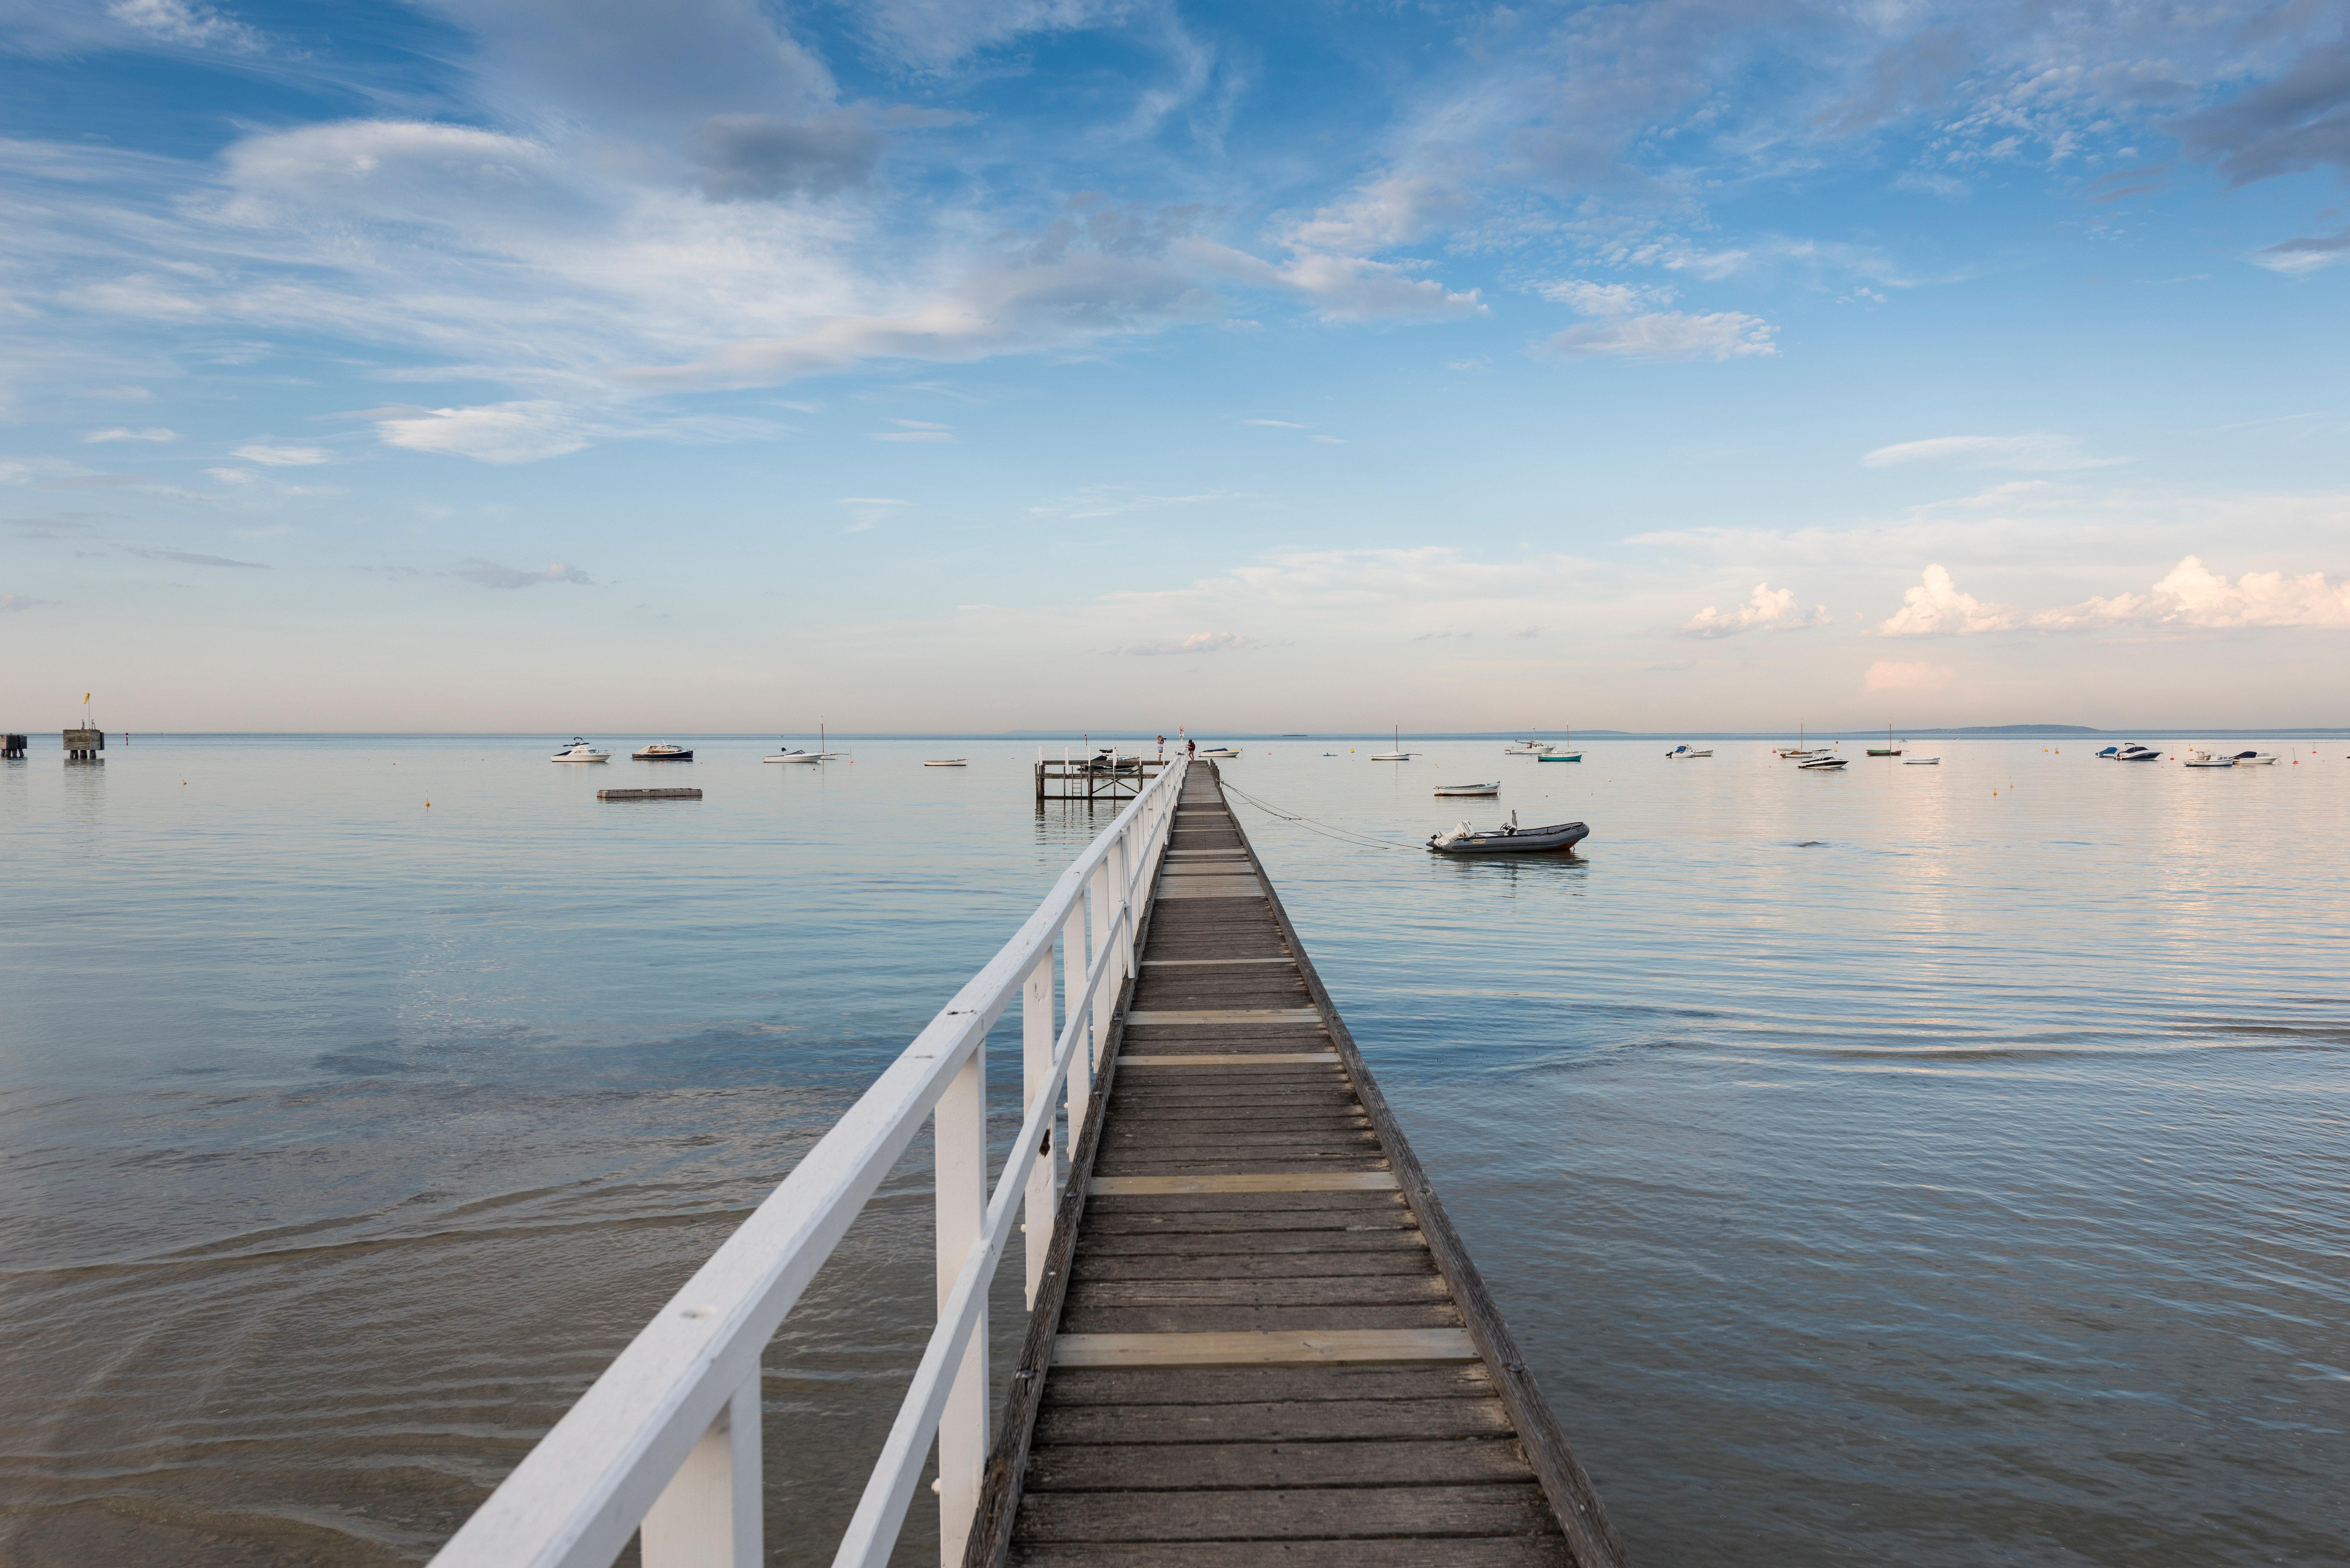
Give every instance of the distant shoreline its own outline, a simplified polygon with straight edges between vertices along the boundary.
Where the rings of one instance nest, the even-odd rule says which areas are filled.
[[[2080,726],[2012,726],[1895,728],[1895,740],[2143,739],[2350,738],[2350,726],[2098,729]],[[134,729],[128,733],[144,740],[492,740],[561,743],[565,732],[331,731],[193,731]],[[923,742],[1059,743],[1155,742],[1158,731],[1062,732],[828,732],[830,742]],[[1695,730],[1641,732],[1593,729],[1574,731],[1572,741],[1662,741],[1775,742],[1797,738],[1797,731],[1736,732]],[[1199,729],[1188,738],[1216,742],[1278,743],[1388,742],[1392,731],[1261,733]],[[605,727],[607,736],[768,742],[778,738],[816,740],[816,732],[700,732]],[[1406,742],[1511,742],[1524,739],[1527,731],[1412,732],[1400,737]],[[1801,733],[1812,741],[1884,740],[1885,728],[1804,731]],[[1541,731],[1536,735],[1562,744],[1570,738],[1559,732]],[[36,747],[56,730],[30,732]],[[1166,736],[1171,748],[1177,739],[1170,730]],[[110,738],[126,732],[109,728]]]

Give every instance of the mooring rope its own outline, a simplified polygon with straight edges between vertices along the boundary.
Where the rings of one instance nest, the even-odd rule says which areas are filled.
[[[1340,842],[1374,848],[1415,852],[1425,848],[1423,845],[1404,845],[1363,835],[1350,829],[1336,826],[1302,815],[1286,811],[1253,795],[1226,781],[1221,781],[1224,791],[1274,817]]]

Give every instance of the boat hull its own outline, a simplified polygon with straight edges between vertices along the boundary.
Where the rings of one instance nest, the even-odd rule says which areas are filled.
[[[690,750],[673,752],[639,752],[631,753],[631,760],[649,762],[692,762],[694,753]]]
[[[1589,836],[1586,824],[1578,822],[1523,830],[1513,834],[1478,834],[1448,842],[1432,837],[1427,846],[1432,853],[1456,856],[1552,853],[1567,850]]]
[[[1536,761],[1544,763],[1579,763],[1582,759],[1582,753],[1545,753],[1538,755]]]
[[[1502,788],[1499,783],[1488,784],[1438,786],[1433,791],[1434,796],[1441,798],[1473,797],[1497,797]]]

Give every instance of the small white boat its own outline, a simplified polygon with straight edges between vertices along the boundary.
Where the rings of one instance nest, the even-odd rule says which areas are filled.
[[[1939,764],[1940,759],[1937,757],[1912,757],[1904,759],[1904,766],[1935,766]]]
[[[1698,758],[1710,758],[1713,753],[1711,749],[1693,749],[1684,743],[1665,754],[1670,760],[1687,760]]]
[[[2158,749],[2151,748],[2137,743],[2127,743],[2117,748],[2113,760],[2123,762],[2151,762],[2159,760],[2162,754]]]
[[[1846,766],[1848,759],[1830,754],[1815,754],[1800,761],[1798,764],[1799,769],[1808,771],[1830,771],[1840,770]]]
[[[1580,821],[1528,828],[1518,826],[1514,810],[1507,824],[1495,830],[1474,830],[1465,819],[1449,832],[1431,836],[1427,846],[1431,852],[1451,855],[1545,853],[1570,849],[1588,836],[1588,826]]]
[[[2248,750],[2234,754],[2232,761],[2238,766],[2275,765],[2280,760],[2277,754]]]
[[[960,768],[967,766],[966,759],[941,759],[926,760],[922,765],[929,768]]]
[[[664,742],[650,743],[641,749],[631,753],[632,760],[653,762],[691,762],[694,755],[692,750]]]
[[[584,738],[576,737],[566,748],[553,754],[549,760],[557,763],[608,763],[609,752],[594,749]]]
[[[1540,755],[1555,749],[1553,743],[1540,742],[1530,737],[1526,740],[1509,743],[1503,749],[1503,754],[1523,754]]]
[[[2236,758],[2231,755],[2215,755],[2203,748],[2190,749],[2185,756],[2183,765],[2189,768],[2230,768],[2236,766]]]
[[[823,759],[820,753],[801,749],[786,749],[763,758],[763,763],[792,764],[818,764]]]
[[[1410,761],[1415,753],[1401,749],[1399,739],[1399,725],[1392,731],[1392,750],[1388,753],[1374,753],[1369,760],[1393,762]]]
[[[1488,784],[1474,784],[1439,785],[1432,791],[1436,797],[1478,796],[1497,796],[1501,788],[1500,780]]]
[[[1200,749],[1196,753],[1197,757],[1211,759],[1236,759],[1242,754],[1238,749],[1229,746],[1212,746]]]

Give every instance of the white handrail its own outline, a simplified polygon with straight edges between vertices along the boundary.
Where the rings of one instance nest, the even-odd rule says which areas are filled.
[[[1032,1259],[1050,1241],[1051,1182],[1029,1180],[1066,1084],[1074,1132],[1119,986],[1131,971],[1136,903],[1170,826],[1187,764],[1176,758],[1066,870],[1038,909],[646,1326],[433,1559],[433,1568],[607,1568],[642,1524],[645,1568],[755,1568],[762,1559],[758,1474],[759,1357],[802,1292],[930,1115],[938,1115],[941,1304],[938,1324],[836,1562],[865,1565],[887,1561],[934,1433],[941,1443],[941,1562],[959,1563],[987,1444],[985,1298],[1024,1195]],[[985,1035],[1016,995],[1050,1018],[1055,940],[1062,945],[1065,1020],[1047,1063],[1030,1051],[1021,1134],[972,1235],[950,1234],[950,1214],[983,1197]]]

